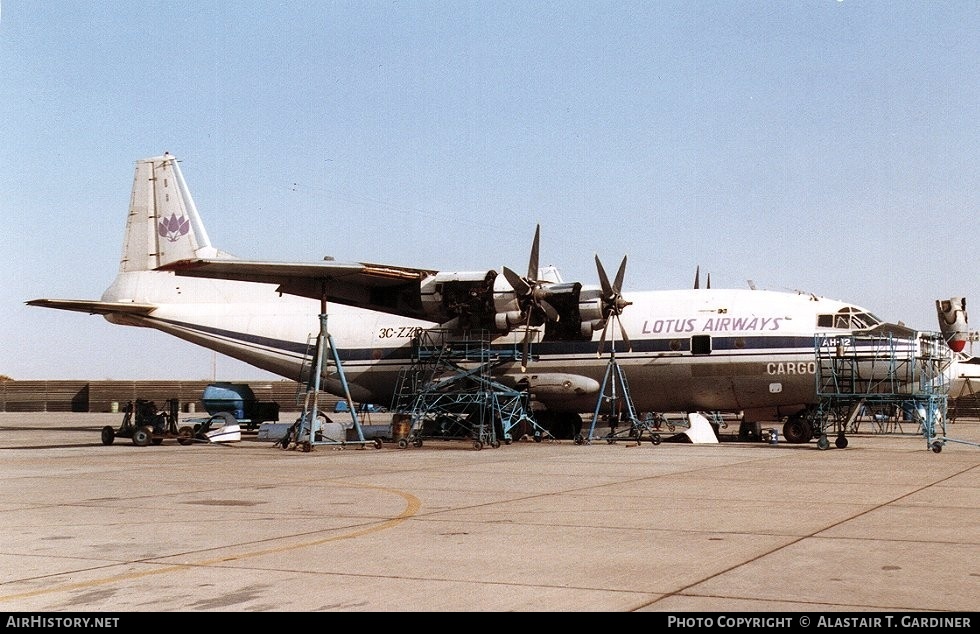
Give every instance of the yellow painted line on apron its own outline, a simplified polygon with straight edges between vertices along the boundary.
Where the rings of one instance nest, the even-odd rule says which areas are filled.
[[[174,572],[209,566],[220,563],[242,560],[277,553],[320,545],[331,542],[354,538],[392,528],[417,514],[421,506],[420,500],[411,494],[401,491],[368,485],[353,485],[349,483],[335,483],[360,488],[368,488],[395,494],[405,499],[407,505],[400,514],[383,522],[354,531],[320,539],[305,542],[205,560],[197,562],[172,565],[145,571],[123,574],[81,582],[64,584],[26,592],[0,596],[0,602],[28,598],[37,596],[87,588]]]

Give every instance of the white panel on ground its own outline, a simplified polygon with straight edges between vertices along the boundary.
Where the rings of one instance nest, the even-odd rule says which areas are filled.
[[[699,413],[688,413],[688,418],[691,426],[684,432],[693,444],[708,444],[712,443],[717,444],[719,441],[708,419]]]

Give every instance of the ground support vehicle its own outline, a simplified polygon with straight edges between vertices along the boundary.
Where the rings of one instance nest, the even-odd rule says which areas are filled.
[[[129,401],[124,408],[124,418],[118,430],[109,425],[101,429],[101,440],[104,445],[111,445],[116,437],[129,438],[135,446],[160,445],[165,438],[180,438],[181,433],[177,426],[177,414],[179,410],[179,403],[177,399],[167,399],[164,409],[158,410],[154,402],[138,398],[135,402]],[[190,433],[189,427],[185,433]]]

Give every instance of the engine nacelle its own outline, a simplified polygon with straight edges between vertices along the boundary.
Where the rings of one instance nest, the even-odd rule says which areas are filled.
[[[597,289],[584,290],[580,293],[578,311],[579,309],[579,315],[583,323],[588,322],[595,322],[600,324],[599,327],[601,330],[603,319],[601,301],[601,291]]]
[[[512,286],[494,270],[464,272],[440,272],[425,279],[421,286],[421,304],[428,318],[442,324],[453,323],[459,331],[482,329],[506,332],[528,323],[528,315],[522,311]],[[558,314],[558,320],[544,319],[540,312],[533,313],[530,325],[534,327],[544,326],[543,340],[588,340],[606,324],[602,314],[601,290],[593,288],[583,289],[581,283],[556,281],[544,285],[545,299]]]
[[[966,307],[966,299],[961,297],[954,297],[949,300],[937,300],[936,304],[939,321],[940,330],[949,347],[955,352],[962,352],[970,337]]]
[[[504,331],[523,323],[521,311],[513,310],[511,311],[500,312],[495,314],[495,326],[497,330]]]
[[[431,320],[442,323],[456,318],[461,329],[489,329],[493,326],[495,313],[493,288],[497,275],[495,270],[470,272],[440,272],[426,279],[421,286],[421,302],[424,310]]]
[[[605,321],[601,320],[593,320],[591,321],[583,321],[580,327],[580,331],[583,338],[591,338],[594,333],[602,329],[605,325]]]

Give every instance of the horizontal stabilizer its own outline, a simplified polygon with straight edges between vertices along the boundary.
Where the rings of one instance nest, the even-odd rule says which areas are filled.
[[[86,300],[51,299],[38,299],[25,302],[27,305],[103,315],[115,313],[142,314],[150,314],[157,306],[150,304],[141,304],[130,302],[110,302]]]

